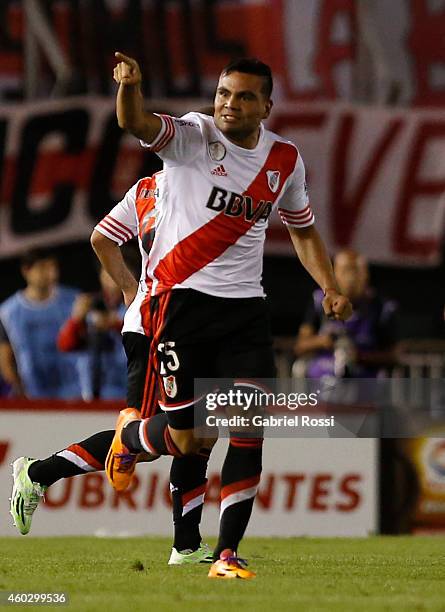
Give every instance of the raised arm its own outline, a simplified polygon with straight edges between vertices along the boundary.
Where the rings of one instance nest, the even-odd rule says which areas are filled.
[[[116,103],[116,111],[119,126],[123,129],[128,131],[138,138],[149,144],[154,140],[161,130],[161,119],[152,113],[144,112],[143,105],[143,99],[141,89],[142,76],[138,63],[134,59],[124,55],[116,51],[115,56],[119,63],[115,66],[113,74],[114,79],[119,85]]]
[[[315,227],[312,225],[308,227],[299,228],[287,226],[296,252],[302,264],[308,272],[321,288],[325,295],[323,302],[323,307],[327,316],[339,320],[346,320],[352,315],[352,307],[348,299],[340,293],[334,274],[332,266],[324,245]]]

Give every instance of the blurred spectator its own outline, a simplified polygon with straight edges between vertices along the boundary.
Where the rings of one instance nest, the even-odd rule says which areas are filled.
[[[334,270],[341,292],[351,300],[354,310],[352,317],[345,323],[328,319],[325,315],[322,307],[323,295],[322,290],[316,290],[299,330],[295,346],[295,351],[298,358],[294,365],[293,372],[296,377],[320,378],[324,376],[349,377],[369,377],[376,376],[382,367],[393,365],[395,360],[394,348],[396,327],[395,322],[396,306],[394,302],[382,299],[369,285],[368,267],[364,257],[351,250],[343,250],[337,254],[334,260]]]
[[[54,254],[45,249],[34,249],[24,256],[21,263],[21,271],[26,283],[25,289],[18,291],[0,305],[0,372],[6,383],[10,385],[12,395],[24,395],[31,398],[57,398],[68,399],[80,397],[80,380],[77,368],[77,359],[70,355],[60,355],[56,342],[59,330],[71,310],[78,291],[58,284],[59,272],[58,262]]]
[[[59,349],[65,352],[82,351],[79,360],[81,376],[82,397],[87,400],[94,398],[109,399],[116,399],[125,398],[126,392],[127,362],[122,343],[121,331],[125,309],[122,299],[122,293],[107,272],[101,267],[99,275],[101,289],[100,293],[94,295],[82,294],[77,297],[70,317],[61,328],[57,342]]]

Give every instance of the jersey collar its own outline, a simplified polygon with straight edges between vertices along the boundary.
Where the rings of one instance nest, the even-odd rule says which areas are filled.
[[[238,154],[248,156],[256,156],[261,151],[264,146],[265,142],[265,129],[263,123],[260,124],[260,132],[257,144],[254,149],[248,149],[237,145],[229,140],[219,129],[216,125],[213,119],[213,124],[219,136],[224,143],[227,149]]]

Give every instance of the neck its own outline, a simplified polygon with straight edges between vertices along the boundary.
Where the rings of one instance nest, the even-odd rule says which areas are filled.
[[[247,134],[232,135],[224,134],[229,141],[238,146],[247,149],[254,149],[257,145],[259,140],[260,132],[260,127],[255,132]]]
[[[32,301],[44,301],[48,299],[52,295],[54,291],[53,287],[49,287],[42,288],[29,286],[25,288],[24,293],[27,298]]]

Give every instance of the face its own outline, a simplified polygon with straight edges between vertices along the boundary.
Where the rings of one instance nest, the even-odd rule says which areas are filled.
[[[341,292],[350,299],[356,299],[363,295],[368,283],[368,268],[366,262],[363,257],[351,251],[344,251],[337,254],[334,264],[334,272]]]
[[[59,267],[57,261],[52,258],[48,258],[37,261],[29,267],[22,267],[22,273],[28,286],[41,290],[51,290],[58,281],[59,275]]]
[[[230,139],[241,141],[245,138],[250,136],[258,131],[261,121],[269,116],[272,105],[272,101],[263,94],[264,79],[259,76],[237,72],[233,72],[227,75],[221,75],[217,88],[214,103],[215,110],[214,117],[216,126]]]

